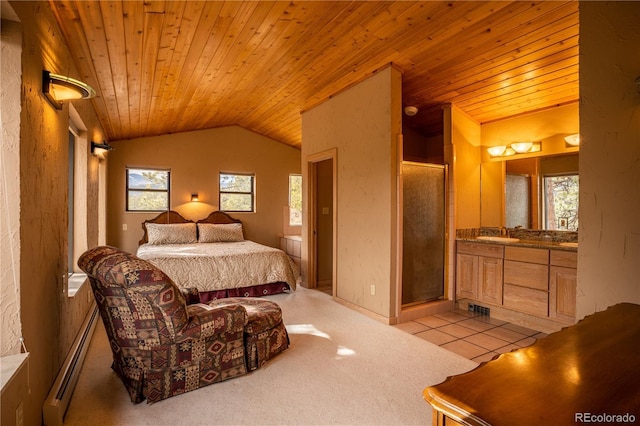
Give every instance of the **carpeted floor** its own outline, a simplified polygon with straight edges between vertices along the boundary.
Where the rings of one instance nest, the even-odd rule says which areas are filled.
[[[298,287],[295,293],[268,296],[281,306],[291,341],[291,347],[260,369],[246,375],[152,404],[132,404],[124,387],[110,367],[111,354],[102,323],[98,324],[80,377],[64,421],[65,425],[237,425],[245,424],[278,425],[292,424],[299,425],[431,425],[431,407],[421,398],[424,387],[442,382],[448,376],[468,371],[475,367],[476,363],[391,326],[385,325],[335,302],[325,293]]]

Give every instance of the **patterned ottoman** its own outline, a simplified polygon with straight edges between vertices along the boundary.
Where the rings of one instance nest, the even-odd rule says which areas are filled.
[[[271,358],[288,348],[289,344],[289,337],[282,319],[282,312],[279,305],[266,299],[247,297],[227,298],[210,301],[208,305],[214,307],[232,305],[241,305],[247,310],[248,322],[244,330],[245,349],[247,360],[247,367],[249,371],[255,370],[263,365]]]

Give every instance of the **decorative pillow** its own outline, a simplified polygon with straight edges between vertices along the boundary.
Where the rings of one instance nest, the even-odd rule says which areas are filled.
[[[202,243],[225,242],[234,242],[243,241],[243,231],[241,223],[223,224],[214,224],[198,223],[198,241]]]
[[[196,223],[171,224],[159,224],[147,223],[146,225],[148,240],[149,244],[182,244],[195,243],[197,242]]]

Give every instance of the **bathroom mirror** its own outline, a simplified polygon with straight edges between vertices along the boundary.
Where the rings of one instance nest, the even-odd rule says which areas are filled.
[[[482,163],[480,168],[481,178],[481,227],[499,227],[533,229],[559,230],[576,231],[578,227],[578,171],[579,153],[535,157]]]

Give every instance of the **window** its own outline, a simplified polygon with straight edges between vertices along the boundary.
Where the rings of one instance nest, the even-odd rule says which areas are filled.
[[[88,248],[88,183],[88,147],[87,130],[73,106],[69,105],[68,156],[68,178],[67,197],[68,203],[67,207],[68,213],[67,248],[67,270],[65,292],[68,297],[73,297],[86,281],[86,276],[77,265],[77,260]]]
[[[74,179],[75,157],[75,136],[71,128],[68,133],[68,159],[69,157],[68,166],[68,203],[67,207],[68,213],[68,229],[67,254],[68,252],[67,261],[67,272],[71,275],[74,271],[74,212]]]
[[[70,106],[70,114],[68,134],[68,181],[67,194],[68,203],[67,208],[68,212],[67,271],[69,277],[75,274],[83,275],[77,264],[77,260],[88,248],[87,200],[88,170],[87,146],[88,146],[86,129],[79,119],[72,106]]]
[[[289,224],[292,226],[302,226],[302,175],[296,174],[291,174],[289,177]]]
[[[126,173],[127,190],[126,211],[165,211],[169,210],[170,200],[170,170],[154,169],[127,168]]]
[[[544,196],[544,211],[545,229],[550,230],[563,230],[578,231],[579,176],[576,174],[567,175],[543,176]]]
[[[252,174],[242,174],[220,173],[219,178],[219,205],[221,211],[238,212],[255,212],[255,176]]]

